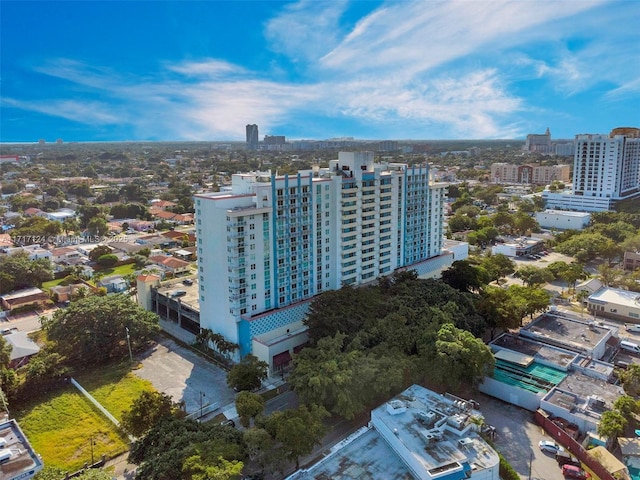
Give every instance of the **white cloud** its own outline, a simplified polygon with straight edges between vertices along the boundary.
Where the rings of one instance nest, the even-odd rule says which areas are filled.
[[[56,100],[36,101],[26,101],[9,98],[2,98],[3,105],[15,108],[42,113],[48,115],[60,117],[70,120],[91,125],[102,125],[118,123],[119,119],[117,115],[113,114],[110,110],[109,106],[103,103],[94,101]]]
[[[606,5],[600,9],[597,2],[567,2],[498,0],[494,2],[476,1],[429,2],[389,2],[355,23],[351,31],[343,31],[340,22],[346,10],[345,2],[301,2],[285,6],[284,11],[266,23],[265,32],[271,48],[295,61],[306,82],[284,82],[278,55],[267,59],[269,68],[259,72],[218,58],[166,63],[155,76],[152,71],[140,76],[62,58],[37,67],[35,71],[80,85],[90,101],[65,100],[66,90],[58,98],[40,102],[11,100],[13,106],[90,124],[117,122],[129,125],[144,137],[157,137],[158,132],[175,139],[242,139],[246,123],[258,123],[262,132],[272,132],[284,123],[304,124],[306,116],[345,121],[378,127],[392,126],[397,132],[423,125],[425,131],[436,130],[451,138],[509,138],[523,135],[520,112],[546,114],[545,107],[514,95],[513,83],[525,80],[539,88],[550,88],[568,96],[607,82],[610,101],[637,94],[640,89],[637,65],[637,31],[630,27],[625,13]]]
[[[206,60],[195,62],[187,62],[176,65],[167,65],[167,69],[186,76],[205,77],[218,77],[230,74],[239,74],[248,73],[244,68],[227,62],[215,59],[206,59]]]
[[[538,27],[546,22],[559,19],[593,7],[593,2],[542,2],[502,0],[489,2],[454,1],[450,2],[392,2],[382,11],[376,12],[356,26],[356,34],[350,35],[332,51],[321,59],[321,63],[328,68],[352,72],[377,70],[386,72],[397,71],[401,74],[421,72],[460,58],[473,52],[480,52],[489,47],[499,50],[521,43],[532,37],[545,37]]]
[[[274,51],[284,54],[294,61],[314,61],[329,51],[339,42],[340,32],[339,21],[347,5],[346,0],[322,0],[318,1],[304,0],[297,3],[287,5],[281,13],[268,21],[265,26],[265,37]]]

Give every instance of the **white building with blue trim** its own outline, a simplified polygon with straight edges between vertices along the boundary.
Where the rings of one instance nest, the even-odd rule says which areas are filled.
[[[228,340],[239,345],[239,357],[251,353],[268,362],[273,373],[288,363],[292,353],[307,341],[306,328],[302,323],[312,298],[317,294],[347,285],[359,285],[371,282],[400,268],[411,268],[424,275],[452,262],[450,254],[441,257],[443,237],[443,212],[445,185],[430,182],[428,166],[412,166],[396,163],[375,163],[372,152],[340,152],[338,160],[331,160],[329,167],[300,171],[295,175],[278,176],[267,171],[232,175],[232,186],[222,192],[195,195],[197,246],[200,294],[200,326],[221,334]]]

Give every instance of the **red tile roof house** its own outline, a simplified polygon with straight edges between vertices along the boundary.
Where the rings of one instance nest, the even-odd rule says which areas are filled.
[[[192,233],[183,232],[183,231],[170,230],[161,234],[166,237],[167,237],[182,243],[185,238],[185,236],[189,244],[195,244],[196,236]]]
[[[33,207],[29,207],[31,208],[28,208],[23,212],[25,216],[30,217],[36,216],[42,213],[46,213],[41,210],[37,208]]]
[[[168,273],[173,274],[174,276],[178,275],[182,273],[190,273],[190,263],[176,258],[171,256],[158,255],[156,256],[150,256],[149,259],[150,261],[159,266]]]
[[[159,200],[157,201],[152,201],[151,204],[150,210],[155,209],[166,210],[167,208],[176,206],[178,204],[173,202],[164,200]]]
[[[180,225],[191,224],[194,222],[194,218],[193,214],[189,213],[185,214],[177,214],[172,212],[153,210],[151,208],[149,213],[155,218],[157,222],[165,221]]]

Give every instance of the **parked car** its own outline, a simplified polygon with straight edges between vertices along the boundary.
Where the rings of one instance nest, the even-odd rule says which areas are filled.
[[[183,284],[189,286],[193,285],[193,283],[194,283],[192,279],[186,279],[182,281]]]
[[[576,458],[568,452],[564,451],[560,451],[556,453],[556,460],[559,466],[567,465],[571,465],[581,467],[581,464],[577,458]]]
[[[544,440],[539,442],[539,447],[541,451],[555,455],[559,452],[564,452],[564,448],[563,448],[554,442],[552,441],[546,441]]]
[[[566,464],[562,466],[562,473],[565,478],[569,478],[579,480],[587,480],[592,476],[581,468],[573,465]]]

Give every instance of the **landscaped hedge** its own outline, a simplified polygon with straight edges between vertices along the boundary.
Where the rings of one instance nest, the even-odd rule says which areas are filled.
[[[515,470],[502,455],[502,454],[498,452],[499,457],[500,461],[499,468],[499,475],[502,480],[520,480],[520,476]]]
[[[504,457],[498,450],[493,442],[489,437],[485,435],[481,435],[484,440],[496,451],[499,457],[499,475],[502,480],[520,480],[520,476]]]

